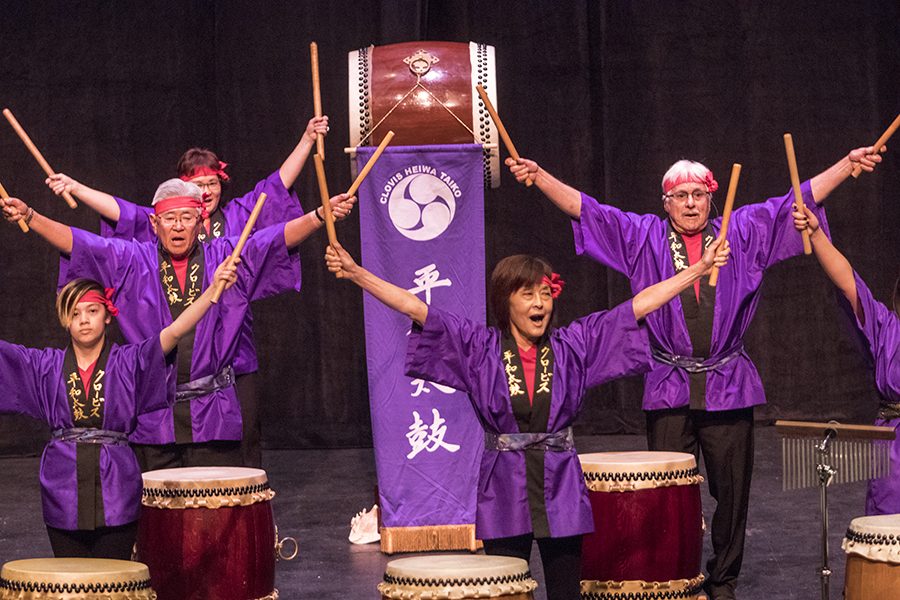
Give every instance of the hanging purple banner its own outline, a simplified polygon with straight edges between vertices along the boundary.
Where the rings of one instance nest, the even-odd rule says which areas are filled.
[[[481,145],[387,147],[359,190],[359,204],[363,265],[374,274],[417,295],[422,301],[482,323],[485,319],[485,292],[483,154]],[[409,320],[366,294],[364,301],[366,344],[370,403],[383,526],[403,527],[470,524],[475,522],[478,467],[483,446],[483,431],[466,395],[451,388],[403,375]],[[374,148],[358,148],[358,169],[366,163]]]

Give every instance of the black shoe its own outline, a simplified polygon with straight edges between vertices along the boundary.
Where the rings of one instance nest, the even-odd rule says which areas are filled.
[[[728,584],[718,584],[706,583],[703,587],[710,600],[737,600],[733,586]]]

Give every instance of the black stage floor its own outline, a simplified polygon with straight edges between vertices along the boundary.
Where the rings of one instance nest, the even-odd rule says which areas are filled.
[[[266,451],[264,458],[270,481],[278,494],[274,501],[275,516],[281,534],[294,536],[300,541],[301,553],[297,560],[277,565],[277,583],[282,599],[377,599],[376,586],[390,557],[380,554],[378,543],[356,547],[347,541],[350,519],[362,508],[371,506],[375,480],[374,459],[371,449],[342,450]],[[757,427],[756,469],[753,482],[747,544],[738,595],[742,600],[803,599],[819,598],[820,537],[817,489],[786,492],[781,491],[781,443],[773,427]],[[3,484],[0,488],[0,557],[3,561],[52,555],[39,511],[38,458],[2,458],[0,464]],[[841,598],[845,560],[839,544],[850,520],[864,512],[865,483],[830,487],[832,598]],[[579,452],[646,449],[643,437],[636,436],[581,437],[577,441]],[[712,503],[703,484],[704,512],[709,523]],[[539,582],[542,576],[536,559],[532,567]],[[539,587],[535,600],[546,599]]]

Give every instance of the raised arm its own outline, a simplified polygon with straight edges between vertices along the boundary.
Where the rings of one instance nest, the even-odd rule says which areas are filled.
[[[336,248],[328,246],[326,250],[325,259],[328,268],[338,279],[347,279],[355,283],[388,307],[401,313],[420,324],[424,326],[428,312],[428,305],[410,292],[381,279],[355,263],[352,257],[338,244]]]
[[[73,246],[72,228],[41,215],[28,206],[21,200],[17,198],[9,198],[0,202],[3,207],[4,218],[11,223],[22,220],[36,233],[42,237],[59,251],[65,254],[70,254]]]
[[[793,212],[795,227],[799,230],[808,230],[815,255],[826,274],[829,278],[847,299],[851,305],[853,312],[862,320],[856,283],[852,266],[846,258],[831,242],[820,228],[818,219],[808,208],[804,207],[804,213]]]
[[[175,321],[160,332],[159,339],[164,354],[171,352],[177,345],[179,341],[193,329],[212,305],[211,299],[219,281],[226,281],[226,290],[232,286],[237,279],[236,268],[229,257],[217,267],[212,282],[200,297],[181,313]]]
[[[881,155],[876,152],[873,146],[854,149],[836,163],[810,180],[811,189],[816,203],[820,204],[845,180],[849,177],[855,167],[859,166],[864,172],[872,172],[877,164],[882,161]],[[882,151],[886,151],[886,147],[882,146]]]
[[[120,208],[114,197],[107,193],[89,187],[62,173],[57,173],[44,180],[48,187],[58,196],[68,192],[76,197],[102,217],[114,222],[118,221],[120,217]]]
[[[688,268],[667,279],[642,290],[633,298],[632,304],[635,318],[639,320],[660,307],[708,273],[714,265],[720,268],[726,264],[730,250],[729,241],[718,238],[708,247],[699,261]]]
[[[310,153],[316,142],[317,134],[327,135],[328,129],[328,116],[313,117],[308,123],[305,131],[297,145],[281,166],[279,170],[279,174],[285,188],[291,188],[294,184],[302,169]]]
[[[567,215],[574,219],[580,219],[581,211],[581,193],[573,187],[563,183],[544,170],[534,161],[522,157],[517,161],[507,157],[505,164],[510,167],[510,171],[519,183],[524,183],[526,179],[532,180],[551,202]]]
[[[285,245],[289,248],[294,248],[307,238],[311,234],[318,229],[324,227],[323,207],[319,206],[313,211],[287,222],[284,228]],[[348,197],[345,193],[330,198],[331,207],[335,221],[340,221],[349,215],[356,200],[355,196]]]

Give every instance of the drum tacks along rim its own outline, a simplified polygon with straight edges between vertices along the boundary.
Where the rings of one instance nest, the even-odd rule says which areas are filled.
[[[537,583],[531,576],[527,562],[519,558],[491,555],[435,555],[392,560],[387,565],[383,581],[376,586],[383,598],[393,600],[450,600],[476,598],[531,598]]]

